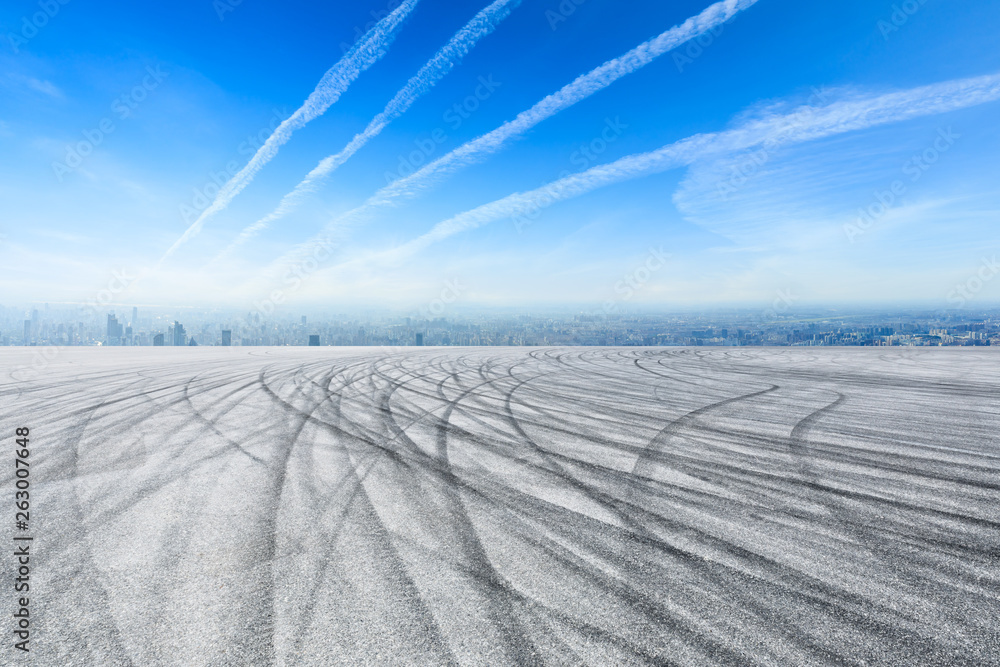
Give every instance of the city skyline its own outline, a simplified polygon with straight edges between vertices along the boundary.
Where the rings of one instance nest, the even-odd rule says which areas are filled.
[[[88,310],[56,308],[31,309],[30,315],[21,321],[19,309],[0,307],[0,346],[38,346],[37,361],[43,364],[53,353],[54,346],[253,347],[264,346],[359,347],[401,348],[431,346],[487,347],[502,346],[536,347],[560,345],[584,346],[711,347],[817,346],[894,347],[1000,346],[1000,309],[951,311],[809,308],[779,298],[763,310],[718,309],[698,312],[650,313],[607,310],[526,312],[516,309],[498,309],[493,311],[447,310],[443,305],[406,313],[317,313],[298,316],[189,309],[185,313],[132,307],[131,317],[118,316],[120,309],[108,313],[103,324]]]
[[[526,307],[614,303],[631,308],[673,310],[700,305],[764,305],[786,292],[802,304],[925,304],[936,309],[982,307],[1000,302],[992,159],[1000,141],[994,120],[1000,95],[1000,54],[991,46],[1000,14],[988,1],[967,2],[959,13],[933,2],[849,2],[811,8],[780,0],[638,3],[627,12],[605,2],[391,0],[322,8],[303,3],[276,8],[220,0],[90,14],[76,4],[12,3],[1,9],[0,141],[4,216],[0,220],[3,304],[54,303],[219,307],[263,312],[319,307],[418,308],[439,299],[469,307]]]

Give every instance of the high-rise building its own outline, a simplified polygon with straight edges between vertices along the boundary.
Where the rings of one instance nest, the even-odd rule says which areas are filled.
[[[24,322],[23,345],[30,345],[32,321],[27,319]]]
[[[301,315],[301,322],[302,326],[306,326],[307,324],[307,316],[303,315],[302,317]]]
[[[221,333],[222,340],[221,345],[224,346],[231,346],[231,337],[232,333],[231,330],[222,330]]]
[[[424,337],[423,333],[416,333],[416,346],[423,346],[424,344]]]
[[[173,327],[171,328],[172,336],[172,344],[175,346],[186,346],[186,332],[183,326],[179,322],[175,321]]]
[[[309,335],[309,339],[308,346],[320,346],[320,339],[319,335]]]
[[[164,334],[160,333],[153,336],[153,346],[164,346]]]
[[[107,334],[106,332],[107,342],[110,345],[121,345],[124,334],[124,329],[123,324],[119,322],[114,314],[108,314],[107,319]]]

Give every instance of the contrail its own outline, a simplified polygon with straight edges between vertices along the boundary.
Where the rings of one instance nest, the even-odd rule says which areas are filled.
[[[759,0],[724,0],[711,5],[699,14],[645,42],[619,57],[608,61],[588,73],[581,76],[496,129],[469,142],[425,166],[410,176],[398,180],[378,191],[362,205],[342,215],[327,226],[328,231],[352,218],[358,218],[373,208],[390,205],[402,198],[414,196],[441,177],[484,159],[541,122],[605,88],[621,78],[643,67],[674,48],[727,22],[740,12],[754,5]],[[265,228],[271,216],[246,227],[234,243],[221,253],[221,257]]]
[[[651,152],[634,155],[569,176],[532,191],[515,194],[460,214],[438,224],[425,234],[395,248],[343,264],[339,268],[372,258],[397,262],[455,234],[506,218],[534,215],[549,205],[585,194],[605,186],[687,165],[706,157],[746,150],[766,143],[773,146],[789,145],[919,117],[947,112],[994,101],[1000,99],[1000,73],[947,82],[871,97],[853,97],[821,107],[802,107],[789,114],[769,114],[746,122],[742,125],[722,132],[695,135]]]
[[[387,203],[398,196],[411,195],[431,184],[434,179],[480,161],[501,148],[509,141],[523,134],[541,122],[605,88],[619,79],[638,70],[674,48],[727,22],[737,14],[756,4],[759,0],[725,0],[716,3],[683,23],[636,47],[622,56],[608,61],[543,99],[511,121],[490,132],[467,143],[409,176],[396,181],[378,193],[379,201]]]
[[[381,112],[373,118],[364,131],[358,134],[337,154],[324,158],[289,194],[285,195],[275,210],[260,220],[244,229],[234,243],[223,254],[252,237],[265,228],[272,222],[286,215],[300,202],[303,196],[313,191],[317,183],[344,163],[370,140],[375,137],[391,122],[406,112],[414,102],[430,89],[454,68],[457,62],[468,54],[480,39],[491,33],[523,0],[497,0],[482,10],[449,40],[397,93]]]
[[[289,140],[294,132],[322,114],[335,103],[357,77],[386,54],[402,23],[420,0],[405,0],[394,11],[380,21],[351,48],[337,63],[326,72],[314,90],[303,104],[271,134],[245,167],[228,181],[220,190],[213,202],[166,252],[159,261],[159,266],[181,246],[200,232],[206,220],[223,209],[251,182],[253,178],[278,152],[279,148]]]

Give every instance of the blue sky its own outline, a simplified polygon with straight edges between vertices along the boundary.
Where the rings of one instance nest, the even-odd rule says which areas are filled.
[[[783,0],[731,3],[525,0],[519,3],[424,0],[332,3],[184,0],[164,6],[52,0],[3,3],[0,19],[0,301],[88,302],[113,282],[116,303],[247,307],[262,303],[415,306],[437,297],[448,281],[458,281],[464,305],[592,304],[615,300],[646,307],[769,303],[781,292],[801,303],[924,303],[944,306],[955,283],[964,282],[997,252],[1000,191],[997,187],[1000,5],[990,0],[806,3]],[[484,152],[474,143],[587,73],[674,28],[679,45],[606,83],[588,86],[579,99]],[[387,177],[410,159],[410,170],[457,152],[472,155],[387,203]],[[300,185],[321,160],[340,153],[402,89],[405,103],[338,168]],[[257,156],[253,174],[237,176],[283,120],[289,129],[278,150]],[[629,291],[619,282],[647,263],[652,250],[671,257]],[[454,67],[423,68],[451,39]],[[218,195],[217,182],[241,181],[232,197],[205,212]],[[1000,279],[974,295],[980,303],[1000,301]],[[373,57],[358,71],[357,39],[371,40]],[[704,32],[685,20],[733,14]],[[491,27],[452,40],[477,15]],[[338,96],[332,104],[321,80],[332,67]],[[136,276],[124,290],[114,275]]]

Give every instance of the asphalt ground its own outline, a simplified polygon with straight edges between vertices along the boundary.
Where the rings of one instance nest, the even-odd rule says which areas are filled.
[[[0,438],[9,453],[0,469],[6,539],[31,534],[30,654],[13,649],[16,561],[11,546],[0,557],[3,664],[67,665],[596,664],[758,665],[1000,665],[1000,349],[554,348],[8,348],[0,350]],[[30,427],[31,530],[15,530],[15,430]]]

